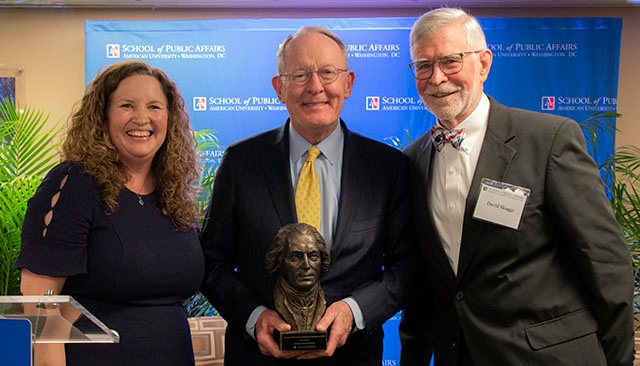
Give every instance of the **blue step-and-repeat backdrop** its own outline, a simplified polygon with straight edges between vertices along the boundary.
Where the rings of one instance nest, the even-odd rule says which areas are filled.
[[[236,141],[282,124],[288,114],[271,87],[271,78],[276,73],[276,50],[285,37],[304,25],[322,25],[334,30],[348,46],[349,66],[356,74],[353,96],[345,103],[342,116],[350,129],[401,148],[431,128],[436,120],[425,108],[418,95],[408,66],[410,59],[408,39],[415,17],[391,18],[279,19],[240,19],[181,21],[89,21],[85,22],[86,44],[86,80],[88,84],[105,65],[126,60],[143,60],[166,71],[177,83],[187,103],[194,129],[215,130],[222,147],[204,153],[207,162],[217,165],[225,147]],[[599,113],[616,112],[620,45],[622,20],[610,18],[480,18],[489,47],[494,54],[494,63],[484,90],[505,105],[562,115],[582,122]],[[385,324],[385,352],[383,366],[399,365],[398,315]],[[615,133],[599,131],[596,144],[590,144],[589,151],[600,164],[613,153]],[[608,118],[608,123],[613,129],[616,120]]]

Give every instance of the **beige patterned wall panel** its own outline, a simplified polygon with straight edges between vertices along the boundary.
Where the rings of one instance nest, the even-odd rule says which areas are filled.
[[[207,317],[189,318],[189,323],[191,331],[194,353],[196,362],[196,366],[220,366],[224,365],[224,341],[225,331],[227,324],[225,320],[218,316],[213,317]]]

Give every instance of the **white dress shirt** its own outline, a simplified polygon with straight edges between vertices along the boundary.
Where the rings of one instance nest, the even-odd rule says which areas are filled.
[[[466,128],[466,136],[462,143],[460,150],[455,149],[450,143],[446,143],[441,151],[434,150],[435,154],[433,161],[429,206],[436,230],[454,273],[457,274],[466,201],[486,132],[490,105],[488,97],[483,93],[480,102],[476,108],[456,129]]]

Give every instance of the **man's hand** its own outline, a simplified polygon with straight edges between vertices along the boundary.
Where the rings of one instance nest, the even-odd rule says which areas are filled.
[[[256,323],[256,337],[261,353],[267,356],[278,358],[290,358],[295,357],[301,354],[301,352],[281,352],[273,336],[275,330],[282,332],[291,330],[291,326],[282,320],[278,313],[272,310],[265,310],[260,315]]]
[[[307,359],[323,357],[331,357],[337,348],[341,347],[345,344],[353,326],[353,315],[349,306],[345,301],[338,301],[329,306],[325,313],[316,326],[316,330],[323,332],[331,328],[327,345],[327,349],[324,351],[312,352],[303,354],[297,357],[299,359]]]

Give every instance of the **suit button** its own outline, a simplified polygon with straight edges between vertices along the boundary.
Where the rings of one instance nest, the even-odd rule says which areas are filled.
[[[462,291],[458,291],[455,295],[455,299],[458,301],[460,301],[464,299],[464,293]]]
[[[456,349],[456,344],[455,342],[451,342],[450,347],[453,351],[454,350]]]

